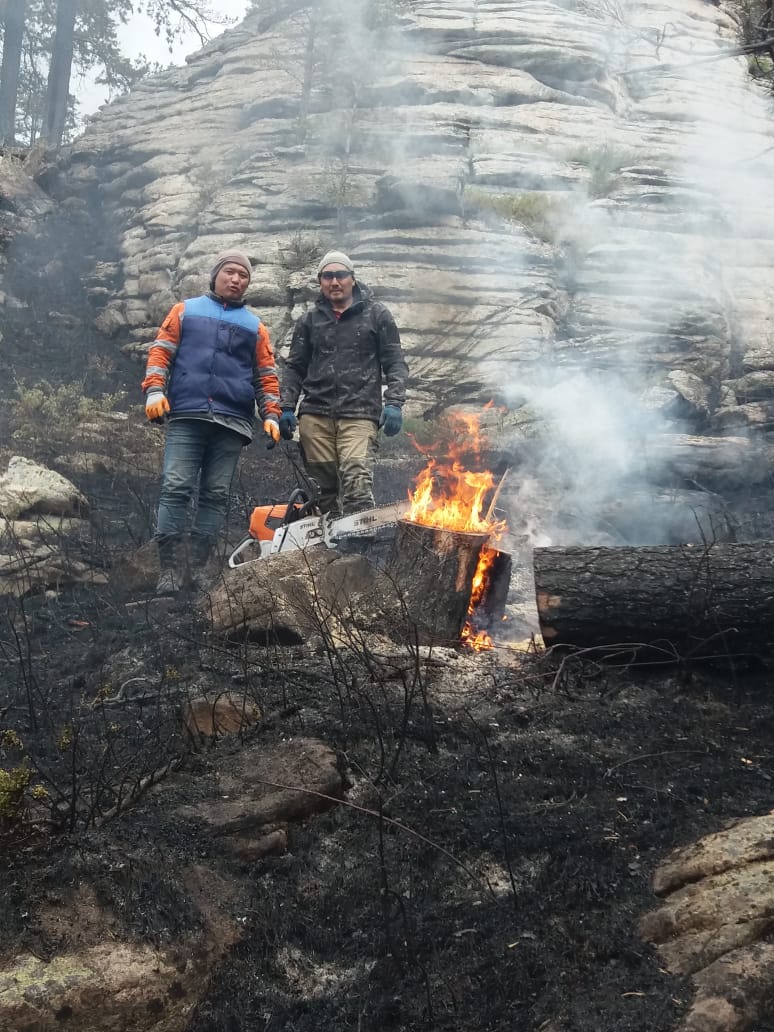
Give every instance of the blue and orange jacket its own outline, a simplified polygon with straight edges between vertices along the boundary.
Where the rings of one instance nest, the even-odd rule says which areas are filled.
[[[252,420],[256,402],[262,419],[280,415],[279,385],[273,352],[267,328],[242,302],[229,302],[210,293],[175,304],[164,321],[148,354],[143,389],[159,388],[167,395],[172,415],[210,413]]]

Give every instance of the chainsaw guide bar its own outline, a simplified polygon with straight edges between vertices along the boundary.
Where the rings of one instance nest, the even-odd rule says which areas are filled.
[[[379,529],[396,525],[406,514],[409,505],[406,501],[396,502],[335,518],[309,513],[312,505],[302,494],[297,501],[293,495],[287,505],[269,505],[254,509],[250,521],[250,532],[229,556],[228,567],[233,568],[262,559],[270,555],[318,545],[334,548],[344,539],[373,537]],[[244,553],[259,548],[259,555],[248,559]]]

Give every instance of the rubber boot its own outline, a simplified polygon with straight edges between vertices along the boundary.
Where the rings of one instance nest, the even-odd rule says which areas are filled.
[[[211,566],[211,561],[214,550],[215,542],[213,538],[192,534],[190,541],[189,555],[191,584],[194,591],[206,592],[211,588],[215,579]]]
[[[184,578],[179,563],[180,538],[176,535],[160,535],[156,538],[160,571],[155,590],[157,596],[165,596],[176,595],[183,587]]]

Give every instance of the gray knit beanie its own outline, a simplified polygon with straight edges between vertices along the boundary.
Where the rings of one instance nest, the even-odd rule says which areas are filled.
[[[330,264],[337,264],[342,265],[353,274],[355,271],[354,266],[350,258],[344,252],[333,250],[326,253],[318,265],[317,274],[318,278],[325,267]]]
[[[252,268],[249,258],[244,254],[235,250],[228,250],[218,255],[212,268],[210,274],[210,289],[214,290],[216,277],[223,266],[228,263],[238,264],[246,269],[250,280],[252,276]]]

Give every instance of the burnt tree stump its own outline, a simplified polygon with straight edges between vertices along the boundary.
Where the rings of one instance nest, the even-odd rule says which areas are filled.
[[[545,645],[591,647],[627,644],[642,652],[675,653],[679,656],[763,655],[774,651],[774,541],[746,543],[633,547],[551,547],[534,549],[533,558],[538,615]]]
[[[464,625],[470,601],[473,581],[481,551],[488,539],[489,534],[453,531],[402,520],[398,525],[386,571],[397,587],[409,617],[425,638],[435,641],[458,642]]]

